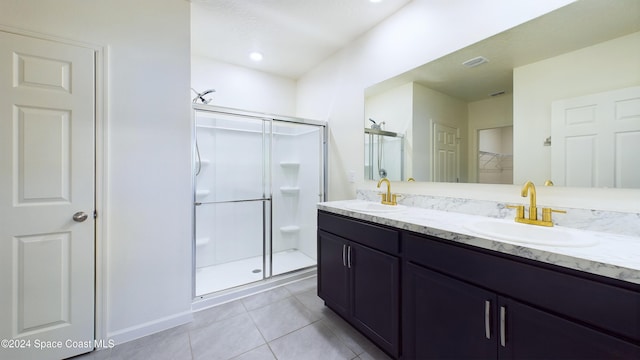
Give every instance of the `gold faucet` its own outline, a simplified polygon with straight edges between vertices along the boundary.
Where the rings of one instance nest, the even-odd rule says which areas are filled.
[[[530,196],[529,219],[532,220],[537,220],[536,192],[535,186],[532,181],[527,181],[524,185],[521,191],[521,196],[524,197]]]
[[[387,205],[397,205],[397,195],[395,194],[391,194],[391,186],[390,181],[386,178],[381,178],[377,184],[377,188],[381,188],[380,187],[383,182],[386,183],[387,187],[387,192],[385,193],[381,193],[382,200],[381,203]]]
[[[552,215],[551,217],[552,212],[562,213],[566,213],[566,211],[547,208],[542,208],[542,220],[538,219],[538,216],[536,200],[536,191],[535,186],[532,181],[527,181],[524,185],[521,191],[521,196],[524,197],[530,196],[529,214],[528,218],[525,218],[525,205],[508,205],[507,208],[516,208],[516,214],[515,221],[518,222],[528,224],[553,227]]]

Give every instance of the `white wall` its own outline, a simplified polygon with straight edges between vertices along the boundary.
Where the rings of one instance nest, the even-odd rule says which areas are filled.
[[[295,102],[296,84],[295,80],[229,64],[205,57],[193,55],[191,59],[191,86],[198,92],[213,88],[216,92],[205,97],[213,100],[208,104],[219,106],[266,113],[290,116],[295,116]],[[195,94],[191,93],[193,98]]]
[[[101,227],[98,242],[99,285],[99,323],[98,336],[122,341],[186,321],[190,318],[191,296],[191,260],[190,227],[191,221],[190,168],[189,67],[189,5],[187,1],[163,0],[22,0],[0,2],[0,25],[108,47],[106,108],[105,149],[98,149],[106,159],[104,185],[106,213],[99,213]]]
[[[527,1],[495,0],[469,1],[463,0],[414,0],[395,14],[347,47],[329,58],[313,70],[298,80],[297,105],[297,116],[328,120],[330,129],[329,143],[329,195],[331,199],[354,198],[357,185],[363,183],[363,140],[362,134],[364,111],[364,91],[366,87],[406,71],[538,16],[573,1],[566,0]],[[356,174],[356,182],[349,182],[349,173]]]
[[[640,85],[640,32],[616,39],[514,69],[514,138],[519,140],[514,143],[514,182],[522,183],[529,179],[537,183],[551,178],[551,147],[542,145],[546,138],[551,135],[551,105],[553,101],[632,86]]]

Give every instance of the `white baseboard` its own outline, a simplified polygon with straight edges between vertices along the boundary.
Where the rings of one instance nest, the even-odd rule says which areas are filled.
[[[191,322],[193,319],[193,314],[191,310],[169,316],[149,322],[138,325],[113,332],[108,332],[107,339],[114,341],[116,345],[134,340],[181,325]]]

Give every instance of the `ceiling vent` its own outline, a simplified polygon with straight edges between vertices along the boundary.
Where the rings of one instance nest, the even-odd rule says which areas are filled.
[[[488,62],[488,59],[484,58],[486,57],[479,56],[474,58],[473,58],[466,61],[461,64],[463,65],[470,68],[473,67],[475,67]]]

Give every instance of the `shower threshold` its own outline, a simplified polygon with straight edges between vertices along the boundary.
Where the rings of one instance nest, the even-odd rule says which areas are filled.
[[[196,289],[195,295],[200,296],[263,280],[263,274],[262,270],[263,260],[262,256],[254,257],[196,269],[195,279]],[[298,250],[287,250],[272,254],[273,272],[274,276],[281,274],[316,265],[316,261]]]

